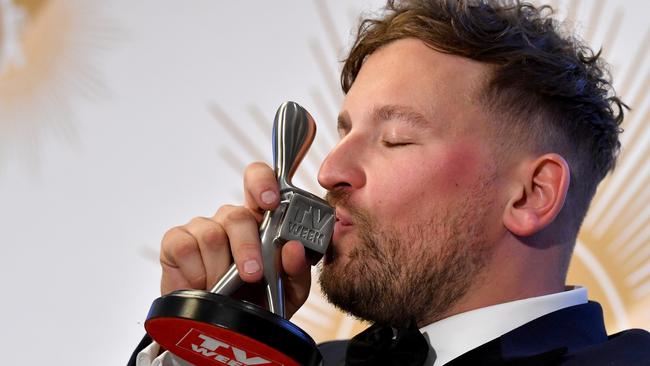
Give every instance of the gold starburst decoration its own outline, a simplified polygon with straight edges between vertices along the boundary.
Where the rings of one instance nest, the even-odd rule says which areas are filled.
[[[68,145],[78,143],[71,103],[79,96],[93,98],[106,94],[101,72],[95,66],[97,52],[113,42],[119,31],[102,18],[98,3],[79,0],[0,0],[0,169],[10,160],[29,170],[34,170],[39,160],[39,145],[49,137],[54,137]]]

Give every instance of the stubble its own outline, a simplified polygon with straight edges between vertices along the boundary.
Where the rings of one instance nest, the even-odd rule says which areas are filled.
[[[380,225],[369,213],[349,205],[347,194],[336,191],[328,193],[327,199],[331,204],[346,208],[352,218],[358,237],[353,247],[345,259],[333,245],[322,265],[319,282],[328,300],[342,310],[362,319],[398,327],[403,326],[414,320],[420,325],[425,325],[443,317],[469,290],[490,258],[492,251],[485,238],[486,226],[485,216],[488,209],[488,196],[484,183],[477,189],[473,189],[464,200],[447,209],[438,208],[426,218],[402,227],[390,225]]]

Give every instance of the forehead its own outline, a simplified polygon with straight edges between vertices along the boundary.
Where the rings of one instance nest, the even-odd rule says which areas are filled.
[[[481,113],[479,95],[487,81],[490,72],[489,65],[458,56],[446,54],[433,50],[418,39],[401,39],[384,46],[369,56],[364,63],[345,99],[343,106],[345,112],[353,114],[357,111],[368,110],[386,105],[405,105],[417,110],[429,117],[436,119],[454,119],[469,113]]]

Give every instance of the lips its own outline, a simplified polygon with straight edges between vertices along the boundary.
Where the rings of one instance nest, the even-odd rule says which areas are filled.
[[[336,223],[345,226],[352,226],[352,220],[347,216],[341,213],[337,210],[336,213]]]
[[[333,242],[338,242],[347,231],[351,230],[354,224],[352,218],[345,212],[341,209],[337,208],[336,211],[336,222],[334,227],[333,238]]]
[[[353,225],[353,222],[349,215],[343,211],[339,208],[337,208],[336,211],[336,223],[343,226],[349,226]]]

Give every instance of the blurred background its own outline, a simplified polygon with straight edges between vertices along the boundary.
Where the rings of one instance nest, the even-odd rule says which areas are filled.
[[[319,134],[296,179],[297,186],[322,193],[314,179],[320,162],[336,141],[335,119],[342,97],[337,76],[361,12],[376,12],[384,1],[285,0],[281,1],[63,0],[0,0],[0,292],[0,347],[3,364],[123,365],[143,334],[143,322],[150,304],[159,294],[158,246],[164,231],[197,216],[211,216],[221,203],[241,202],[242,171],[247,163],[257,160],[271,162],[270,133],[274,111],[284,100],[295,100],[310,110],[319,125]],[[626,117],[622,156],[616,171],[601,186],[582,231],[572,264],[569,283],[588,286],[590,297],[604,304],[609,332],[631,327],[650,328],[650,195],[650,165],[647,161],[650,147],[650,27],[647,18],[650,5],[644,0],[551,1],[560,15],[609,61],[617,90],[634,110]],[[293,319],[318,341],[349,337],[364,326],[334,310],[314,286],[310,300]]]

